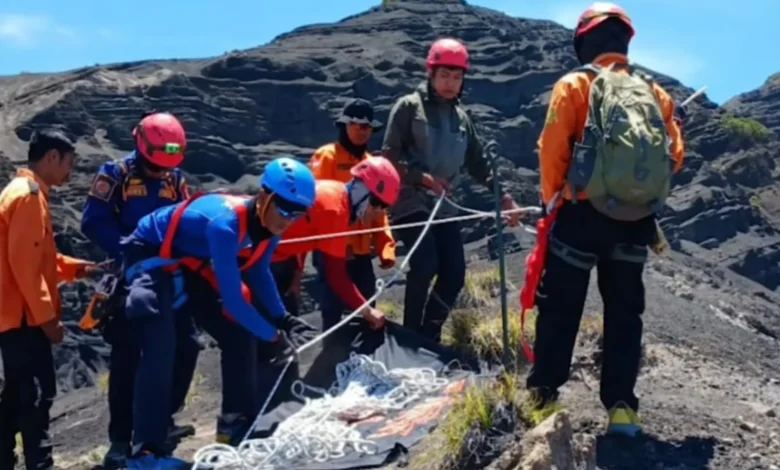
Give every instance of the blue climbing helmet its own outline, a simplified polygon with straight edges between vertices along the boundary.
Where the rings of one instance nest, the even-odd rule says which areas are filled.
[[[260,180],[260,186],[265,190],[284,200],[285,202],[301,206],[308,210],[314,203],[316,192],[315,177],[308,167],[291,156],[283,156],[271,160],[266,166]]]

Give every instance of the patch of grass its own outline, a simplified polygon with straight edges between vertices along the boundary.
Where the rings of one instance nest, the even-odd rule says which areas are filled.
[[[451,410],[441,424],[430,436],[425,446],[425,453],[418,458],[412,460],[410,468],[416,470],[437,468],[443,470],[459,468],[467,456],[466,453],[474,450],[468,448],[468,442],[475,436],[483,436],[500,425],[499,420],[506,417],[507,413],[512,414],[511,419],[525,423],[527,414],[523,403],[519,400],[517,392],[519,379],[515,374],[507,373],[498,380],[481,380],[471,383],[462,394],[458,396]]]
[[[387,319],[398,322],[403,320],[403,310],[402,306],[395,302],[384,300],[386,301],[378,301],[376,308],[384,313]]]
[[[726,115],[721,122],[722,127],[728,132],[734,135],[749,141],[764,142],[770,139],[773,134],[768,128],[756,120],[748,118],[742,118],[730,115]]]
[[[497,312],[489,314],[476,310],[457,310],[452,313],[450,320],[443,333],[443,343],[465,353],[492,363],[502,362],[503,357],[503,327],[501,315]],[[510,363],[518,369],[526,360],[522,347],[523,332],[521,328],[521,317],[518,311],[512,309],[508,310],[508,322]],[[535,311],[528,311],[526,317],[525,330],[524,335],[529,346],[533,344],[535,333],[534,328],[536,315]]]
[[[464,288],[458,302],[457,306],[463,308],[478,308],[496,303],[494,299],[500,294],[500,273],[498,267],[493,269],[473,270],[467,271],[464,283]]]

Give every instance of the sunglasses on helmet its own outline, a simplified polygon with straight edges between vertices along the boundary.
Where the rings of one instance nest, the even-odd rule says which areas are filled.
[[[380,209],[387,209],[389,208],[388,204],[387,204],[376,196],[372,194],[369,197],[369,204]]]
[[[286,200],[277,194],[272,195],[275,207],[280,216],[289,219],[295,219],[305,215],[308,211],[306,207],[300,204]]]

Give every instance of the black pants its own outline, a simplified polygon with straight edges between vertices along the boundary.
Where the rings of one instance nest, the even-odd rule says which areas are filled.
[[[418,332],[435,341],[440,341],[442,328],[465,282],[465,255],[458,222],[451,222],[431,226],[415,252],[412,255],[409,264],[410,269],[407,276],[404,305],[404,326]],[[409,250],[423,231],[424,226],[400,230],[397,236]],[[424,213],[418,213],[396,220],[393,224],[402,224],[425,221],[429,216]],[[434,276],[436,280],[429,298],[429,289]]]
[[[36,327],[23,327],[18,329],[0,333],[0,353],[2,357],[5,380],[0,399],[0,469],[13,469],[15,458],[14,454],[16,433],[21,431],[26,467],[29,470],[53,469],[52,445],[49,434],[50,411],[56,392],[56,384],[51,343],[41,329]]]
[[[109,427],[109,438],[111,442],[131,442],[133,429],[133,403],[136,373],[141,356],[141,352],[136,335],[123,313],[124,300],[116,306],[122,310],[116,312],[105,327],[104,336],[106,340],[112,346],[109,363],[108,399],[110,416]],[[173,381],[171,414],[175,413],[183,407],[195,370],[200,349],[197,330],[190,318],[183,317],[178,319],[176,326],[178,342],[176,360],[173,375]],[[172,416],[168,424],[173,425]]]
[[[598,286],[604,305],[603,361],[601,373],[600,398],[607,410],[622,401],[637,411],[639,403],[634,391],[639,369],[643,323],[641,316],[645,308],[645,291],[642,276],[649,245],[655,233],[655,223],[652,217],[635,222],[621,222],[610,219],[598,212],[587,201],[574,204],[568,203],[561,208],[553,228],[544,272],[536,297],[538,312],[534,350],[536,360],[527,379],[527,387],[534,391],[543,405],[557,398],[558,390],[569,378],[572,356],[586,298],[592,266],[597,266]]]
[[[316,252],[312,255],[314,264],[318,271],[317,279],[319,290],[318,302],[320,303],[323,325],[323,330],[329,329],[341,320],[344,312],[349,310],[330,287],[325,278],[322,256]],[[364,297],[368,300],[376,291],[376,278],[373,267],[371,255],[358,255],[347,262],[347,271],[350,278]],[[372,302],[371,306],[375,308],[376,302]]]

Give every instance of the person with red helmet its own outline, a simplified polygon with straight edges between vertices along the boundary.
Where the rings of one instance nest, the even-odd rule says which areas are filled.
[[[384,155],[398,167],[403,183],[398,203],[390,210],[392,224],[399,224],[425,221],[429,217],[437,197],[443,193],[451,194],[460,182],[461,170],[465,168],[474,180],[492,191],[494,177],[476,129],[460,100],[464,84],[464,78],[470,67],[469,53],[465,45],[457,39],[445,38],[433,42],[426,59],[427,79],[412,92],[398,99],[391,110],[382,148]],[[435,341],[440,341],[442,327],[465,282],[465,255],[458,222],[451,222],[432,226],[411,259],[407,280],[404,305],[404,326],[420,333]],[[399,231],[398,238],[407,246],[411,246],[421,234],[421,227]],[[445,218],[457,214],[458,209],[444,201],[436,217]],[[518,208],[512,197],[504,188],[503,193],[503,206],[505,210]],[[510,225],[517,225],[519,217],[518,212],[510,218]],[[435,276],[436,282],[432,290],[428,288]]]
[[[186,134],[181,122],[172,114],[161,112],[148,112],[133,128],[134,151],[122,159],[103,163],[89,190],[83,211],[81,229],[87,238],[101,248],[111,260],[121,261],[120,239],[132,233],[141,218],[159,208],[178,203],[191,195],[179,165],[183,162],[187,143]],[[140,353],[124,314],[125,287],[121,284],[100,309],[106,314],[96,322],[108,343],[112,345],[109,366],[108,396],[110,417],[109,428],[110,447],[104,459],[104,467],[109,468],[121,467],[129,454],[133,428],[132,414],[134,382]],[[182,407],[193,375],[200,348],[197,330],[192,322],[181,322],[181,338],[172,403],[174,412]],[[176,426],[171,417],[169,439],[176,440],[194,433],[193,426]],[[97,316],[94,309],[88,309],[89,316]]]
[[[673,100],[650,76],[630,65],[627,56],[630,42],[636,31],[626,11],[613,3],[596,2],[582,14],[574,31],[573,49],[582,66],[560,78],[553,88],[545,124],[538,141],[542,203],[547,207],[544,226],[551,227],[536,246],[547,246],[544,252],[528,259],[541,259],[544,266],[534,266],[536,291],[532,293],[538,311],[533,352],[534,363],[526,382],[534,403],[533,420],[539,423],[558,409],[558,390],[569,378],[571,358],[585,303],[592,268],[597,266],[599,290],[604,304],[604,346],[600,398],[608,413],[608,432],[634,435],[642,429],[638,414],[639,401],[634,391],[639,369],[645,292],[642,276],[649,249],[657,242],[656,217],[671,189],[671,176],[683,166],[684,146]],[[603,122],[592,118],[607,113],[622,119],[609,119],[610,126],[604,129]]]
[[[314,252],[325,281],[330,289],[344,306],[353,311],[366,304],[366,299],[350,276],[348,269],[348,255],[349,237],[343,236],[295,243],[294,239],[348,232],[357,221],[368,224],[385,216],[386,210],[396,203],[400,190],[400,176],[392,163],[383,157],[367,156],[350,170],[351,178],[347,183],[326,179],[317,180],[315,201],[307,216],[297,221],[285,232],[273,258],[274,263],[288,262],[292,258],[304,259],[309,252]],[[363,317],[372,329],[378,329],[384,325],[385,318],[384,313],[371,306],[366,306],[362,312]],[[324,309],[323,314],[323,328],[327,329],[339,322],[342,309]],[[289,289],[290,279],[277,278],[277,286],[282,293]]]

